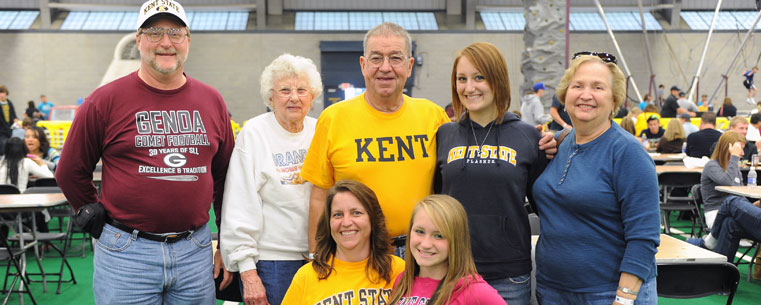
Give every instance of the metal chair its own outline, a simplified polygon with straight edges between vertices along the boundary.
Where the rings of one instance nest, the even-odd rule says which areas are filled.
[[[701,172],[665,172],[658,175],[658,181],[661,188],[661,202],[660,206],[662,217],[662,223],[664,227],[664,233],[671,234],[670,227],[671,227],[669,217],[671,211],[690,211],[694,215],[691,218],[692,226],[692,230],[691,234],[694,235],[696,222],[694,217],[700,213],[700,209],[695,207],[693,197],[689,194],[689,190],[696,184],[700,184]]]
[[[3,225],[3,230],[0,230],[0,260],[7,260],[7,274],[11,272],[11,266],[15,269],[13,280],[9,288],[6,286],[7,282],[7,276],[2,292],[6,294],[4,299],[3,304],[7,304],[12,293],[20,293],[18,294],[24,293],[28,294],[33,304],[37,304],[30,289],[28,280],[22,275],[21,270],[23,270],[21,266],[20,259],[25,252],[25,249],[19,248],[14,248],[10,247],[7,241],[7,235],[10,228]],[[14,290],[14,288],[18,282],[19,278],[24,288],[23,290],[20,286],[18,290]]]
[[[699,221],[700,230],[697,235],[693,234],[693,236],[698,237],[702,236],[705,233],[710,233],[710,229],[708,228],[702,208],[703,203],[702,196],[700,188],[700,184],[695,184],[691,189],[690,193],[693,199],[693,203],[697,211],[696,215]]]
[[[70,218],[67,222],[66,230],[58,233],[42,232],[35,232],[38,243],[48,245],[61,256],[61,263],[59,273],[49,273],[41,269],[39,273],[27,273],[27,276],[31,275],[36,276],[43,276],[41,281],[27,279],[31,282],[43,282],[43,291],[47,292],[47,276],[58,276],[58,285],[56,293],[60,295],[61,286],[63,282],[71,282],[76,285],[76,280],[71,266],[66,258],[66,253],[69,245],[73,223]],[[62,191],[57,187],[31,187],[26,190],[25,194],[59,193]],[[65,265],[68,269],[70,274],[70,280],[63,280],[63,270]],[[22,235],[25,240],[33,238],[32,233],[23,233]],[[7,239],[12,242],[16,242],[20,239],[18,234]],[[55,241],[63,242],[63,250],[53,243]],[[71,207],[65,206],[70,211]],[[39,254],[38,250],[35,254]],[[42,258],[40,255],[38,259]]]
[[[35,187],[57,187],[57,183],[55,179],[56,178],[40,178],[36,180],[34,184]]]
[[[733,264],[725,262],[716,264],[705,263],[661,264],[657,264],[657,289],[659,297],[682,299],[698,298],[716,294],[728,294],[728,299],[726,304],[731,304],[739,283],[739,270]]]
[[[14,185],[10,184],[9,184],[0,184],[0,194],[20,194],[19,188]]]
[[[740,264],[744,263],[743,261],[744,257],[748,255],[751,251],[755,251],[750,258],[748,273],[747,277],[747,281],[750,282],[752,281],[753,268],[755,261],[756,256],[759,252],[759,248],[761,248],[761,244],[757,241],[753,241],[751,247],[747,248],[742,254],[734,263],[734,265],[739,267]]]

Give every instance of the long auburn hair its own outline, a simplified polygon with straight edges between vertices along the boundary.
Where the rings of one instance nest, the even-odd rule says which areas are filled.
[[[356,197],[368,214],[371,228],[370,241],[370,254],[365,269],[368,280],[374,283],[378,283],[383,279],[387,283],[391,282],[392,270],[392,262],[391,258],[392,248],[385,224],[385,220],[376,195],[370,188],[360,182],[349,180],[339,180],[328,192],[325,207],[319,220],[316,235],[316,247],[315,258],[312,262],[312,266],[320,279],[327,279],[334,269],[334,262],[337,245],[331,234],[330,221],[333,200],[336,194],[344,192],[350,193]],[[378,275],[374,276],[370,269]]]
[[[467,289],[471,284],[476,282],[478,275],[471,252],[471,247],[468,221],[466,213],[460,202],[451,196],[445,195],[429,195],[415,206],[410,221],[408,234],[412,235],[415,215],[422,209],[427,213],[438,230],[448,242],[447,257],[447,272],[427,304],[432,305],[442,305],[449,304],[453,295],[457,292]],[[405,259],[406,263],[405,269],[399,282],[394,289],[389,300],[389,304],[397,304],[402,297],[408,296],[412,289],[415,278],[420,272],[420,268],[410,251]],[[406,242],[407,249],[411,249],[409,236]],[[461,286],[457,287],[459,281],[464,278]]]
[[[496,106],[496,119],[494,124],[500,124],[510,106],[511,99],[510,94],[510,85],[507,65],[504,57],[497,47],[490,43],[486,42],[476,42],[469,45],[460,51],[454,61],[451,76],[451,85],[452,103],[455,113],[455,117],[458,123],[465,110],[457,91],[457,66],[461,58],[465,57],[473,64],[474,68],[482,74],[494,94],[494,102]]]
[[[727,131],[720,137],[712,154],[711,159],[716,160],[720,165],[725,172],[728,166],[731,155],[730,156],[729,146],[737,142],[746,143],[746,138],[739,133],[734,131]]]

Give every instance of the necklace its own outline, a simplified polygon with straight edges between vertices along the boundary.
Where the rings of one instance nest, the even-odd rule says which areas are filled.
[[[479,156],[480,156],[482,151],[482,147],[485,143],[486,139],[487,139],[491,129],[492,128],[494,124],[492,123],[487,131],[487,133],[483,140],[482,140],[480,145],[478,146]],[[471,128],[474,138],[474,139],[477,145],[479,144],[474,129],[473,124],[471,119],[470,122]]]

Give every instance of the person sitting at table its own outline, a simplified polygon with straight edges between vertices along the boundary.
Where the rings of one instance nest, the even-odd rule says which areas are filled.
[[[636,136],[635,118],[631,113],[624,117],[621,121],[621,122],[620,126],[626,131],[634,136]]]
[[[733,131],[728,131],[721,136],[709,162],[704,167],[701,177],[701,193],[703,200],[705,220],[708,228],[712,227],[719,208],[729,194],[715,190],[715,186],[743,186],[743,181],[739,166],[739,162],[743,155],[743,150],[746,140],[741,134]]]
[[[658,141],[656,148],[656,152],[661,153],[682,153],[682,147],[686,137],[681,122],[677,119],[671,119],[668,124],[665,132],[663,137]]]
[[[7,141],[4,149],[5,153],[4,157],[0,161],[0,183],[9,184],[16,186],[22,194],[26,190],[30,174],[40,178],[53,178],[53,174],[49,169],[43,160],[38,158],[34,160],[28,157],[29,152],[25,144],[24,140],[17,138],[12,138]]]
[[[687,156],[699,158],[703,156],[711,156],[712,152],[711,147],[719,138],[722,134],[721,132],[715,129],[716,121],[716,114],[709,112],[705,112],[701,117],[700,130],[691,134],[687,138],[687,143],[686,152]]]
[[[758,200],[752,203],[744,197],[734,196],[728,196],[721,205],[716,216],[713,228],[709,234],[702,238],[689,238],[687,242],[713,251],[726,256],[729,263],[733,262],[740,243],[740,238],[749,238],[757,241],[761,241],[761,232],[758,225],[761,221],[761,204]]]
[[[322,214],[318,222],[316,234],[316,249],[313,261],[301,267],[296,273],[283,299],[282,304],[324,304],[336,299],[347,301],[352,304],[386,304],[396,278],[404,269],[405,263],[401,258],[391,255],[392,249],[385,224],[385,218],[374,192],[364,184],[351,180],[341,180],[329,189]]]
[[[646,136],[648,140],[659,139],[664,136],[665,130],[660,126],[660,122],[658,116],[652,115],[647,118],[647,124],[648,128],[642,131],[639,136]]]
[[[36,162],[40,160],[45,163],[48,168],[52,171],[56,169],[60,155],[56,149],[51,147],[46,134],[43,128],[36,126],[31,126],[26,131],[24,140],[29,152],[29,158]]]

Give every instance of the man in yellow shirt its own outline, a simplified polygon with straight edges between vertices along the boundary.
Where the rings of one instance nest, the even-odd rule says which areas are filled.
[[[442,108],[429,100],[409,97],[402,93],[405,83],[411,74],[414,61],[411,52],[411,37],[407,31],[394,23],[386,22],[371,29],[364,37],[364,54],[359,60],[365,81],[366,92],[354,98],[332,105],[323,111],[318,120],[315,134],[301,172],[302,178],[314,184],[310,197],[309,228],[309,250],[314,250],[314,239],[317,221],[324,208],[327,191],[337,180],[348,179],[357,180],[369,186],[377,195],[386,220],[386,225],[390,236],[397,237],[405,235],[413,207],[420,200],[431,193],[436,157],[435,135],[438,127],[451,120]],[[539,142],[542,148],[550,148],[553,152],[557,144],[548,137]],[[403,240],[397,239],[394,244],[399,248],[403,245]],[[403,257],[403,250],[396,253]],[[541,145],[548,141],[550,145]]]

